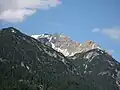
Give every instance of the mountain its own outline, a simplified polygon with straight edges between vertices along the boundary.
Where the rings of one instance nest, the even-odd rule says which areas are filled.
[[[120,90],[120,63],[118,62],[114,59],[109,54],[104,51],[100,49],[94,49],[87,51],[88,52],[79,53],[71,57],[70,58],[76,69],[77,73],[84,77],[83,85],[85,82],[85,86],[87,82],[88,85],[94,86],[93,90]],[[84,89],[87,90],[89,89]]]
[[[120,63],[118,62],[110,55],[105,51],[101,49],[97,45],[95,46],[99,48],[95,48],[87,47],[93,45],[91,44],[87,46],[86,42],[83,46],[87,49],[82,49],[85,51],[82,51],[75,53],[77,49],[75,50],[74,55],[69,56],[69,57],[64,55],[51,47],[51,43],[50,41],[45,43],[44,44],[45,40],[51,40],[49,39],[44,39],[43,37],[43,42],[32,37],[22,33],[17,29],[12,27],[7,27],[9,28],[3,28],[0,32],[0,90],[120,90]],[[87,43],[93,43],[89,41],[88,41]]]
[[[72,56],[76,54],[77,53],[85,52],[90,50],[93,49],[99,48],[100,50],[100,46],[95,43],[94,42],[90,40],[85,42],[82,44],[81,44],[78,42],[72,40],[68,37],[62,34],[42,34],[40,35],[34,35],[30,36],[32,37],[40,41],[40,42],[52,47],[54,49],[58,51],[59,52],[60,52],[66,56]]]
[[[62,54],[57,52],[51,48],[39,42],[35,39],[22,33],[16,29],[12,27],[10,27],[8,28],[2,29],[0,32],[0,90],[56,90],[56,87],[58,87],[61,85],[59,84],[61,81],[59,80],[61,80],[65,81],[62,79],[66,78],[66,75],[71,75],[71,71],[69,66],[71,66],[67,60]],[[64,86],[64,83],[62,82],[62,86]],[[58,90],[60,90],[59,87]]]

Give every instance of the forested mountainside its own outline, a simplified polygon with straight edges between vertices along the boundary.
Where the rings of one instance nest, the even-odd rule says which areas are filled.
[[[103,50],[99,48],[92,48],[83,52],[76,53],[73,55],[68,57],[63,54],[63,53],[59,52],[50,46],[45,44],[38,40],[21,32],[17,29],[12,27],[7,27],[9,28],[5,28],[1,29],[0,34],[0,90],[120,90],[120,63],[116,61],[113,57]]]

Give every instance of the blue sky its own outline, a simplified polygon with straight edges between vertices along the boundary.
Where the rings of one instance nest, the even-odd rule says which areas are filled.
[[[5,21],[6,18],[2,19],[4,18],[1,19],[0,28],[11,26],[13,26],[19,29],[23,32],[29,35],[35,34],[48,33],[62,33],[70,37],[71,37],[71,39],[78,41],[81,43],[85,42],[87,40],[92,40],[99,44],[101,47],[111,52],[114,58],[115,57],[119,62],[120,60],[120,0],[61,0],[61,3],[53,5],[52,7],[53,3],[48,9],[41,9],[35,8],[36,12],[35,10],[34,15],[32,11],[30,16],[26,17],[25,18],[23,21],[18,22],[14,21],[16,22]],[[52,0],[57,2],[59,1],[57,0]]]

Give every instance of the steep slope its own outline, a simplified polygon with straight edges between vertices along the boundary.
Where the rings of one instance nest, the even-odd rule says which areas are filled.
[[[89,51],[77,54],[71,57],[70,58],[72,62],[75,66],[77,72],[82,76],[83,76],[82,84],[84,84],[81,86],[87,85],[87,87],[85,87],[89,89],[89,87],[92,88],[93,86],[93,90],[119,90],[120,88],[120,63],[119,63],[114,59],[107,53],[104,51],[100,49],[91,49],[93,50],[89,50]],[[88,89],[86,89],[84,89],[86,90]]]
[[[51,47],[59,52],[63,53],[65,56],[73,56],[74,54],[88,51],[92,49],[100,48],[100,46],[95,43],[94,42],[90,40],[85,42],[82,44],[79,43],[70,39],[70,38],[62,34],[42,34],[40,35],[34,35],[30,36],[32,37],[49,46],[51,46]]]
[[[0,32],[0,90],[49,90],[60,90],[66,86],[62,81],[62,80],[66,80],[67,83],[66,74],[68,78],[68,76],[72,75],[71,72],[72,72],[69,67],[70,65],[66,58],[60,53],[57,52],[51,48],[43,44],[42,44],[33,38],[30,37],[22,33],[16,29],[11,27],[3,29]],[[61,86],[59,89],[58,86]]]

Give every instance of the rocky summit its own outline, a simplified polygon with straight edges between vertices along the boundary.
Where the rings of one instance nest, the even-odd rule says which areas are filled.
[[[110,55],[104,50],[101,49],[100,46],[91,41],[88,41],[82,44],[79,43],[71,40],[71,39],[63,35],[56,34],[50,35],[52,34],[33,35],[32,37],[25,34],[21,32],[17,29],[12,27],[7,27],[9,28],[4,28],[0,30],[0,90],[120,90],[120,63],[117,61]]]
[[[58,51],[59,52],[60,52],[66,56],[72,56],[76,54],[77,53],[85,52],[91,50],[91,49],[95,49],[99,48],[100,50],[100,46],[93,42],[94,41],[89,40],[85,42],[82,44],[81,44],[78,42],[72,40],[68,37],[62,34],[42,34],[38,35],[34,35],[30,36],[32,37],[40,41],[40,42],[52,47],[54,49]]]

